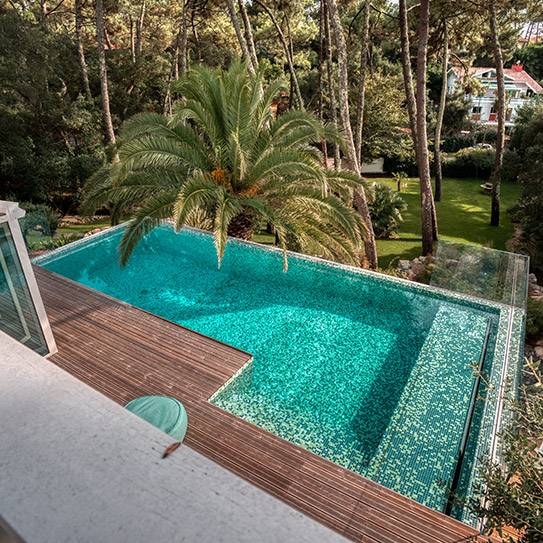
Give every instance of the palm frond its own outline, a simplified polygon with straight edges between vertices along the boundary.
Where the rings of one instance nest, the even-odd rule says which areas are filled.
[[[165,219],[171,217],[173,212],[173,204],[174,194],[172,190],[171,192],[158,195],[157,197],[151,199],[139,209],[134,218],[127,227],[121,239],[119,247],[119,258],[121,267],[126,265],[134,249],[140,241]]]
[[[214,236],[218,259],[218,267],[220,268],[227,242],[228,228],[231,220],[237,215],[242,212],[243,208],[238,199],[227,192],[223,187],[219,187],[216,194],[216,199],[214,223]]]
[[[134,221],[128,227],[121,241],[121,262],[125,264],[136,244],[165,217],[174,216],[176,229],[189,222],[205,225],[213,231],[220,266],[225,250],[229,226],[236,215],[247,216],[274,224],[287,268],[286,249],[294,238],[302,247],[326,256],[354,262],[365,231],[362,221],[352,206],[352,195],[355,190],[368,190],[365,182],[350,172],[327,170],[322,167],[322,156],[315,144],[324,140],[343,145],[342,134],[330,126],[324,126],[310,113],[294,110],[273,119],[271,104],[285,86],[279,80],[264,88],[262,67],[253,78],[247,74],[247,63],[237,62],[226,72],[202,66],[193,67],[186,77],[172,84],[172,90],[183,96],[172,117],[146,113],[135,116],[123,125],[119,139],[118,160],[97,172],[85,187],[85,209],[91,211],[106,204],[116,213],[129,208],[137,209]]]
[[[177,231],[184,225],[187,218],[195,209],[205,209],[208,205],[212,204],[217,194],[218,186],[204,174],[198,173],[188,180],[177,194],[175,200],[173,213],[176,231]]]

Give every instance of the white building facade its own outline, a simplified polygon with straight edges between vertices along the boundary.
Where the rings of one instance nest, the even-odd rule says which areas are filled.
[[[480,95],[466,94],[466,100],[471,100],[471,108],[469,112],[469,117],[472,121],[491,126],[497,125],[496,95],[497,91],[497,81],[495,68],[483,67],[469,68],[469,76],[478,80],[484,88],[484,93]],[[518,108],[530,101],[538,94],[543,93],[543,87],[536,82],[523,68],[522,64],[518,63],[508,69],[504,69],[506,98],[506,126],[512,126],[517,115]],[[466,73],[463,68],[455,66],[449,70],[447,87],[448,93],[455,93],[461,86]]]

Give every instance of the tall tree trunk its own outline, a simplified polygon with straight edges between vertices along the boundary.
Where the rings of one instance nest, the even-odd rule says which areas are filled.
[[[130,41],[131,59],[133,64],[137,63],[136,62],[135,41],[135,35],[134,22],[132,17],[130,14],[129,18],[130,26]]]
[[[197,10],[196,1],[192,3],[191,16],[191,26],[194,39],[195,43],[195,49],[198,62],[202,61],[202,53],[200,44],[199,35],[196,27],[195,20]]]
[[[338,59],[338,97],[341,122],[345,138],[347,142],[347,155],[353,171],[360,175],[360,170],[356,151],[354,143],[350,119],[348,96],[348,82],[347,49],[342,27],[335,0],[327,0],[327,3],[331,22],[334,30]],[[378,263],[375,239],[370,213],[364,190],[361,184],[359,189],[354,191],[355,200],[358,210],[367,229],[367,234],[364,242],[365,256],[371,268],[376,268]]]
[[[99,68],[101,89],[103,116],[106,134],[106,140],[107,144],[115,144],[116,142],[112,123],[110,110],[108,86],[106,62],[104,46],[104,33],[103,10],[103,0],[96,0],[96,22],[97,36],[98,52]]]
[[[324,4],[323,0],[320,0],[319,13],[319,46],[318,53],[319,57],[318,76],[318,116],[321,123],[323,122],[323,65],[324,61],[323,40],[324,10]],[[324,138],[321,143],[324,166],[328,169],[327,144]]]
[[[407,106],[409,117],[411,131],[415,149],[417,149],[417,139],[416,128],[417,124],[416,120],[417,118],[416,103],[412,75],[410,55],[409,32],[408,17],[406,4],[406,0],[399,0],[399,12],[400,26],[402,67]]]
[[[361,49],[360,74],[358,94],[357,117],[354,140],[359,164],[362,165],[362,157],[361,150],[364,114],[366,76],[368,53],[369,30],[370,20],[370,0],[365,0],[363,11],[363,19],[361,33]]]
[[[422,254],[427,255],[433,253],[434,234],[437,238],[437,226],[434,219],[435,209],[432,192],[427,135],[426,106],[427,51],[428,47],[429,19],[429,0],[421,0],[419,22],[419,39],[417,61],[417,93],[416,97],[417,117],[417,157],[420,181],[421,199],[422,241]]]
[[[240,12],[244,25],[245,30],[245,34],[249,52],[249,57],[255,71],[257,70],[258,66],[258,61],[255,48],[252,30],[249,18],[245,7],[244,0],[239,0],[238,3]]]
[[[233,0],[227,0],[228,9],[231,21],[233,26],[239,43],[241,48],[242,54],[242,60],[248,60],[248,70],[251,75],[254,75],[255,71],[251,61],[250,55],[245,38],[244,38],[236,12]]]
[[[47,30],[48,27],[47,22],[47,0],[40,0],[40,9],[39,20],[43,27]]]
[[[104,30],[103,34],[105,42],[105,46],[107,46],[108,50],[112,50],[113,48],[108,35],[107,29],[104,24]]]
[[[346,150],[351,171],[360,172],[356,150],[354,144],[352,129],[350,119],[348,95],[348,64],[346,44],[340,19],[335,0],[327,0],[327,4],[334,33],[338,60],[338,91],[339,115],[347,146]]]
[[[442,178],[441,155],[440,149],[441,143],[441,134],[447,94],[448,50],[448,37],[447,22],[444,17],[442,21],[444,27],[443,42],[442,75],[442,86],[439,105],[436,122],[434,142],[434,157],[435,179],[435,196],[434,200],[438,202],[442,200]]]
[[[136,25],[136,57],[139,58],[142,52],[143,34],[143,29],[146,7],[146,0],[142,0],[139,16]]]
[[[493,185],[492,192],[491,215],[490,225],[495,226],[499,226],[500,196],[500,174],[499,170],[501,166],[505,137],[505,109],[506,105],[503,60],[501,46],[499,40],[495,0],[490,0],[490,22],[492,45],[497,78],[497,135],[495,161],[492,176]]]
[[[181,27],[181,36],[180,55],[181,59],[180,68],[180,75],[183,76],[187,73],[188,55],[187,47],[188,41],[187,18],[188,1],[183,0],[182,16]]]
[[[171,81],[178,78],[178,63],[179,49],[182,33],[182,28],[180,28],[176,37],[173,48],[172,55],[172,59],[169,73],[168,77],[167,88],[163,104],[163,113],[165,114],[169,112],[171,114],[172,110],[171,89]]]
[[[87,99],[91,99],[91,94],[85,57],[82,38],[81,25],[82,27],[81,21],[82,17],[81,12],[81,0],[75,0],[75,27],[78,50],[78,55],[84,92]]]
[[[328,82],[330,116],[334,127],[338,128],[338,123],[335,94],[335,89],[333,69],[332,44],[330,29],[329,13],[325,0],[324,3],[324,21],[325,31],[326,53],[326,58]],[[334,168],[337,170],[340,166],[340,150],[338,145],[334,143]]]
[[[304,110],[304,105],[294,67],[293,60],[291,56],[289,47],[283,32],[275,17],[269,8],[260,0],[255,0],[253,1],[262,7],[270,18],[276,29],[283,47],[286,56],[290,74],[292,78],[294,88],[296,95],[298,106],[301,110]]]

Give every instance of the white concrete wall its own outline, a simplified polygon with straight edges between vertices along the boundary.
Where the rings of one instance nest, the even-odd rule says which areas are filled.
[[[383,173],[384,159],[380,158],[376,159],[369,163],[362,163],[361,168],[361,174],[368,173]]]

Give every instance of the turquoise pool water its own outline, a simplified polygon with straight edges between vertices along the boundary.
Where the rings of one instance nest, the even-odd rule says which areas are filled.
[[[212,397],[211,402],[280,436],[431,507],[442,510],[446,492],[438,480],[450,481],[456,465],[456,453],[462,434],[474,379],[471,366],[480,358],[489,317],[497,324],[500,312],[488,305],[335,265],[324,264],[313,259],[289,258],[289,272],[282,273],[282,254],[241,243],[228,243],[221,270],[218,266],[213,241],[207,234],[190,230],[176,235],[169,226],[157,228],[138,246],[126,269],[118,266],[117,246],[123,230],[117,230],[42,259],[39,264],[47,269],[253,354],[254,359]],[[485,364],[488,372],[492,366],[495,340],[493,335]],[[476,414],[472,441],[476,441],[482,416]]]

